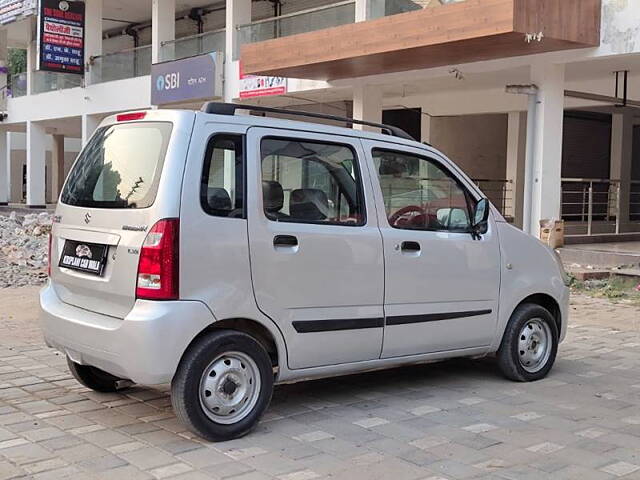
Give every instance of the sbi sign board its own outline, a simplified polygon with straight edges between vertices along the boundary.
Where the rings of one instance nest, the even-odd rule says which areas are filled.
[[[210,100],[222,97],[222,75],[223,71],[222,54],[218,52],[191,57],[175,61],[153,64],[151,71],[151,103],[155,106],[188,101]]]

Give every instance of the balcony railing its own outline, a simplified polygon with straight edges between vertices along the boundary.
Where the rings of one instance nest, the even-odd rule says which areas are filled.
[[[11,76],[9,84],[10,84],[10,97],[15,98],[21,97],[27,95],[27,72],[22,72]]]
[[[595,233],[620,233],[620,215],[618,215],[621,183],[617,180],[576,178],[576,179],[562,178],[562,187],[561,216],[565,221],[574,223],[573,227],[576,233],[591,235]],[[594,228],[594,222],[598,222],[597,232]]]
[[[175,40],[162,43],[160,51],[160,62],[176,60],[189,57],[212,52],[220,51],[224,52],[226,42],[224,29],[181,38]]]
[[[473,179],[474,183],[479,187],[486,196],[492,203],[508,221],[513,222],[515,216],[514,207],[514,196],[513,181],[506,179]]]
[[[640,181],[630,181],[628,205],[622,205],[623,198],[622,191],[623,186],[621,180],[578,178],[562,178],[562,189],[561,216],[567,223],[567,235],[574,235],[620,234],[626,231],[637,231],[638,225],[633,226],[629,222],[636,225],[640,220]],[[628,211],[628,222],[625,214],[621,216],[620,212]]]
[[[33,72],[32,83],[32,94],[36,94],[78,87],[82,86],[82,76],[80,75],[56,73],[43,71]]]
[[[150,75],[152,55],[151,54],[151,45],[145,46],[102,55],[93,58],[91,69],[92,75],[92,83],[101,83],[143,76]]]
[[[426,8],[433,8],[447,6],[436,0],[415,0],[411,1],[407,0],[371,0],[369,6],[369,10],[367,13],[368,19],[373,19],[419,10]],[[456,0],[448,3],[459,3],[467,0]]]
[[[239,58],[241,45],[294,35],[348,24],[355,22],[355,0],[350,0],[342,2],[292,13],[262,20],[243,25],[237,27],[238,47],[234,54],[235,59]]]

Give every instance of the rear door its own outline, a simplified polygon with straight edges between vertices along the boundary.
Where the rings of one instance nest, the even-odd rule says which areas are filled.
[[[148,231],[157,220],[178,216],[180,185],[194,114],[173,112],[146,112],[133,117],[125,115],[111,118],[100,126],[79,156],[67,179],[57,207],[52,239],[52,284],[58,296],[63,302],[89,310],[119,318],[123,318],[134,306],[139,252]]]
[[[378,228],[370,182],[362,165],[363,154],[359,139],[277,129],[250,128],[247,137],[248,171],[248,214],[252,280],[258,307],[279,325],[286,339],[289,367],[295,369],[375,359],[380,357],[383,329],[383,284],[384,280],[381,236]]]
[[[500,279],[500,259],[499,242],[494,221],[490,221],[489,231],[479,239],[474,239],[470,233],[471,212],[477,200],[476,196],[450,168],[446,160],[425,150],[373,141],[364,141],[376,189],[380,227],[384,243],[385,271],[385,308],[386,322],[382,358],[476,348],[489,345],[494,338],[498,313],[498,302]]]

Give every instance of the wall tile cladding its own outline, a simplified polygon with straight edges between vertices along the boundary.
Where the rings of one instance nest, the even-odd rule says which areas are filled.
[[[640,1],[636,0],[603,0],[601,39],[601,49],[607,53],[620,54],[640,52]]]

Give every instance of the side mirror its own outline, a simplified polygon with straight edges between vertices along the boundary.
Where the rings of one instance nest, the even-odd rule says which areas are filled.
[[[488,220],[490,212],[490,201],[486,198],[482,198],[476,205],[473,216],[472,231],[472,237],[475,239],[480,239],[482,234],[486,233],[488,229]]]

